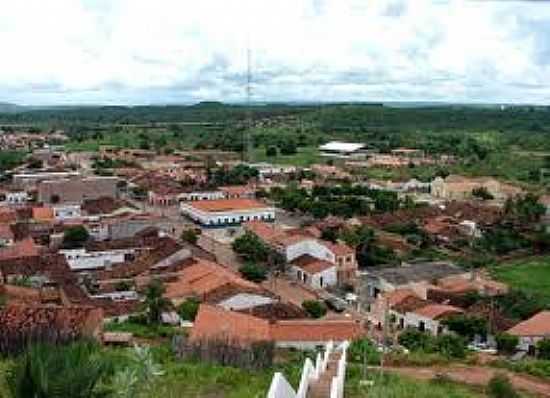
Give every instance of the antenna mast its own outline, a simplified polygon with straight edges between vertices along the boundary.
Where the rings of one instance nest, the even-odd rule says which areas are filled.
[[[246,96],[246,104],[247,108],[246,115],[246,125],[245,136],[243,142],[243,160],[250,162],[252,161],[251,146],[250,137],[252,126],[251,98],[252,96],[252,67],[251,62],[252,52],[250,46],[250,42],[248,39],[247,48],[247,69]]]

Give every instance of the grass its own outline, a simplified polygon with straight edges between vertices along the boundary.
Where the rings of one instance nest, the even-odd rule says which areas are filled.
[[[492,268],[492,273],[495,278],[509,285],[510,287],[532,293],[539,297],[546,306],[550,306],[550,256],[538,257],[516,261]]]
[[[315,147],[300,147],[295,155],[282,155],[278,152],[277,156],[269,157],[266,155],[264,147],[259,147],[252,150],[252,162],[267,162],[275,164],[285,164],[299,166],[309,166],[315,163],[325,163],[327,159],[322,159],[317,148]]]
[[[407,398],[411,397],[418,398],[481,398],[486,396],[484,393],[471,387],[448,381],[420,381],[405,377],[392,374],[385,374],[381,376],[379,373],[371,374],[367,374],[367,380],[374,380],[374,385],[369,387],[360,384],[361,374],[359,367],[348,367],[345,396],[348,398]]]
[[[118,323],[114,322],[107,323],[105,326],[105,331],[114,332],[128,332],[133,333],[134,337],[148,339],[167,338],[182,333],[181,329],[172,326],[162,325],[149,325],[128,321]]]
[[[550,360],[530,359],[523,359],[523,360],[515,362],[504,360],[496,361],[491,363],[491,366],[507,369],[511,371],[519,373],[523,373],[537,377],[543,378],[550,379]]]

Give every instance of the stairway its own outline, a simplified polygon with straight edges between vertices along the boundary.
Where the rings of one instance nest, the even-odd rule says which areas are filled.
[[[338,367],[338,363],[342,355],[341,352],[334,352],[330,354],[326,370],[320,375],[318,380],[312,381],[308,389],[307,398],[330,398],[331,388],[333,377],[337,376]]]

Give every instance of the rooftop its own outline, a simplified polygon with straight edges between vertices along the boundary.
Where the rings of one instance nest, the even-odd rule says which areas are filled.
[[[520,336],[550,336],[550,311],[541,311],[532,317],[516,325],[507,331],[508,333],[513,335]]]
[[[361,149],[365,147],[365,145],[360,143],[353,143],[334,141],[332,141],[318,147],[322,151],[332,151],[349,152],[353,152]]]
[[[297,267],[301,269],[310,274],[316,274],[336,266],[334,264],[327,261],[321,260],[307,254],[300,256],[291,262],[292,265]]]
[[[423,317],[431,319],[439,319],[446,316],[450,315],[464,313],[461,309],[453,306],[442,304],[428,304],[424,306],[414,310],[412,312]]]
[[[394,285],[401,285],[413,282],[429,281],[429,282],[453,275],[465,274],[467,272],[450,262],[440,261],[436,262],[431,262],[408,264],[402,266],[369,270],[367,275],[376,277],[384,280]]]
[[[252,199],[221,199],[217,200],[204,200],[192,202],[188,204],[190,206],[198,210],[208,212],[216,212],[233,211],[255,209],[264,209],[269,207],[268,205]]]

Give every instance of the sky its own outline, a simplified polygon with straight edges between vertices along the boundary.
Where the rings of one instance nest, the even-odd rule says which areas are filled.
[[[469,103],[527,103],[550,104],[550,1],[387,0],[0,0],[0,101],[29,105],[78,104],[167,104],[206,101],[242,102],[246,100],[247,54],[251,53],[252,101],[435,101]]]

